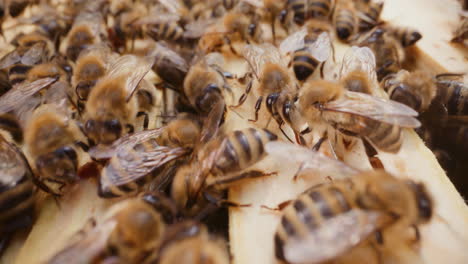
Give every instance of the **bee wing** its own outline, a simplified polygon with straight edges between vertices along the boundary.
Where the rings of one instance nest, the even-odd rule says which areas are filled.
[[[4,56],[0,59],[0,69],[4,69],[9,67],[21,61],[21,56],[18,51],[19,50],[15,49]]]
[[[115,155],[115,153],[119,152],[120,150],[124,150],[129,147],[133,147],[135,145],[148,139],[157,137],[164,131],[165,127],[160,128],[142,131],[131,134],[127,134],[112,143],[111,145],[107,146],[101,144],[93,147],[89,149],[88,153],[92,158],[99,159],[106,159],[110,158]]]
[[[185,30],[184,34],[183,34],[185,38],[194,39],[196,39],[202,37],[209,28],[217,22],[217,20],[215,19],[202,19],[204,20],[199,20],[193,21],[184,26]]]
[[[324,221],[319,228],[314,231],[309,233],[301,238],[291,239],[284,245],[284,255],[286,260],[290,263],[321,263],[341,255],[361,242],[374,232],[379,226],[379,219],[381,215],[378,212],[366,211],[358,209],[353,209],[345,213],[340,214]]]
[[[302,28],[302,29],[290,35],[285,39],[281,42],[279,48],[281,52],[281,54],[285,55],[291,52],[293,52],[304,47],[305,45],[305,41],[304,39],[308,33],[306,28]]]
[[[144,57],[140,57],[133,55],[124,55],[117,58],[113,63],[110,68],[107,78],[117,78],[124,77],[126,82],[127,98],[127,102],[136,90],[139,84],[144,77],[151,69],[154,63],[154,56]]]
[[[11,111],[17,108],[29,98],[37,92],[53,83],[58,79],[54,78],[44,78],[31,82],[23,82],[18,84],[14,86],[6,93],[0,97],[0,113],[3,113]]]
[[[321,62],[326,61],[330,56],[332,49],[332,45],[329,34],[327,32],[323,32],[318,36],[317,40],[312,43],[308,48],[310,52],[313,57]]]
[[[176,22],[180,20],[180,16],[176,14],[168,13],[164,14],[158,13],[156,17],[156,15],[151,15],[145,16],[139,19],[138,18],[135,22],[131,23],[136,26],[147,25],[155,25],[170,22]]]
[[[205,143],[212,139],[213,138],[218,134],[219,127],[224,113],[225,108],[225,104],[222,102],[220,102],[215,105],[214,105],[212,109],[205,120],[204,121],[203,126],[203,130],[201,134],[201,138],[200,141]]]
[[[249,4],[255,7],[260,8],[264,8],[264,4],[262,0],[241,0],[241,2],[244,2]]]
[[[29,48],[21,58],[21,63],[25,65],[32,65],[36,64],[41,61],[44,57],[46,47],[46,43],[40,42],[35,44],[30,48]]]
[[[274,63],[283,65],[284,64],[282,60],[281,55],[279,51],[276,47],[269,43],[259,45],[253,44],[246,45],[243,50],[244,57],[257,75],[257,77],[260,73],[264,64],[269,63]]]
[[[159,0],[159,3],[163,5],[167,10],[169,12],[176,14],[185,8],[184,3],[179,0]]]
[[[360,71],[365,72],[371,81],[374,82],[377,80],[376,70],[376,61],[375,56],[371,49],[367,47],[361,47],[353,46],[345,53],[340,71],[340,78],[341,78],[354,71]]]
[[[358,92],[346,91],[343,98],[326,103],[323,107],[323,111],[331,111],[347,113],[361,116],[382,122],[397,125],[403,127],[414,128],[418,127],[422,124],[415,118],[418,114],[415,110],[403,104],[394,101]]]
[[[111,186],[117,186],[126,184],[137,180],[146,175],[155,169],[165,164],[186,154],[188,150],[184,148],[173,148],[162,146],[157,146],[150,150],[133,150],[128,147],[126,149],[116,153],[111,159],[103,171],[110,169],[109,177],[101,177],[101,188],[105,189]],[[118,164],[113,168],[109,169],[112,164]],[[118,172],[113,171],[115,167],[118,168]]]
[[[291,163],[298,163],[302,164],[303,169],[321,175],[331,176],[335,179],[340,178],[347,177],[358,173],[359,171],[338,160],[330,158],[320,153],[301,146],[284,142],[277,141],[273,142],[266,143],[266,152],[280,160],[286,164]],[[294,152],[294,156],[290,154]]]
[[[69,245],[60,251],[48,261],[48,264],[76,263],[93,263],[98,256],[106,249],[108,239],[111,233],[114,229],[116,225],[116,220],[109,220],[94,228],[85,234],[83,238]]]

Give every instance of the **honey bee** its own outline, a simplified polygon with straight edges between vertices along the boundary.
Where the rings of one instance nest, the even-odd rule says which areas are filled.
[[[378,0],[374,0],[369,2],[361,5],[357,4],[358,9],[359,25],[359,31],[361,32],[371,30],[371,29],[379,24],[380,16],[384,6],[384,1]]]
[[[405,51],[402,45],[398,40],[391,36],[382,29],[381,28],[377,28],[364,35],[359,39],[355,42],[359,46],[368,46],[374,52],[376,60],[376,68],[378,80],[380,81],[389,74],[396,73],[401,69],[401,64],[405,59],[406,56]]]
[[[47,192],[57,196],[61,195],[65,192],[66,187],[78,180],[76,172],[77,172],[79,161],[77,146],[79,146],[80,138],[79,130],[57,106],[45,104],[36,109],[27,122],[24,135],[26,148],[31,159],[34,161],[33,166],[37,172],[38,180],[47,187]]]
[[[356,33],[357,29],[358,23],[356,12],[353,1],[347,0],[340,0],[336,2],[333,18],[334,24],[336,29],[336,33],[339,39],[345,42],[349,40],[352,35]]]
[[[165,45],[160,43],[156,43],[154,50],[156,59],[152,69],[161,79],[173,89],[177,91],[183,91],[183,86],[184,80],[189,70],[189,66],[186,60],[177,53]]]
[[[255,42],[259,42],[262,36],[262,31],[258,24],[257,18],[254,16],[249,16],[245,14],[239,12],[235,10],[233,10],[224,15],[223,20],[224,27],[226,31],[229,35],[238,34],[241,40],[248,42],[246,43]]]
[[[305,23],[308,19],[313,18],[320,18],[327,19],[330,14],[332,10],[332,6],[333,2],[332,0],[289,0],[287,4],[287,8],[289,11],[294,13],[294,20],[296,23],[301,25]]]
[[[107,39],[106,33],[104,29],[104,19],[101,13],[97,10],[92,11],[85,9],[77,15],[71,28],[67,35],[67,39],[65,49],[66,49],[65,53],[68,59],[75,61],[78,57],[81,51],[88,47],[88,46],[103,43],[105,39]]]
[[[466,47],[468,44],[467,45],[468,33],[468,16],[465,16],[464,18],[463,16],[459,25],[456,30],[455,29],[453,40],[452,38],[451,42],[458,43],[463,43]]]
[[[277,136],[265,129],[248,128],[248,129],[234,131],[223,135],[214,135],[206,140],[202,137],[200,148],[189,163],[181,166],[177,171],[173,181],[171,194],[179,209],[187,209],[189,213],[197,210],[202,195],[209,201],[213,199],[210,194],[225,189],[228,185],[244,179],[267,176],[273,174],[255,170],[245,171],[249,167],[258,162],[265,156],[264,145],[271,141],[277,140]],[[219,199],[211,202],[220,203]]]
[[[353,46],[348,50],[344,56],[340,71],[340,80],[346,89],[350,91],[364,93],[372,95],[376,95],[378,94],[376,90],[378,88],[377,81],[377,77],[375,69],[376,65],[374,53],[369,48],[365,47],[360,48],[360,47]]]
[[[409,107],[400,103],[358,92],[347,91],[342,84],[321,80],[309,80],[304,84],[299,93],[299,97],[297,109],[309,123],[317,124],[316,122],[325,122],[344,134],[358,136],[365,139],[382,151],[394,153],[398,152],[402,143],[401,133],[403,128],[415,128],[420,126],[420,122],[414,117],[419,114]]]
[[[114,56],[112,56],[111,52],[107,46],[91,46],[84,50],[77,59],[71,82],[72,86],[74,87],[77,98],[77,104],[81,111],[84,107],[84,103],[87,99],[90,92],[100,78],[102,78],[106,74]]]
[[[291,63],[297,80],[302,82],[309,78],[319,67],[320,64],[325,62],[330,56],[332,48],[330,38],[328,32],[323,32],[316,37],[311,34],[310,35],[306,29],[303,30],[291,35],[280,44],[280,49],[284,54],[291,50],[293,51]],[[323,72],[321,72],[322,78],[323,76]]]
[[[102,221],[79,232],[69,244],[48,261],[49,264],[58,263],[76,262],[85,263],[107,263],[110,259],[114,260],[118,263],[147,263],[148,259],[154,251],[158,249],[161,243],[166,226],[160,213],[154,210],[152,206],[140,198],[132,198],[118,203],[108,209]]]
[[[341,257],[348,251],[370,240],[372,244],[377,244],[374,248],[391,246],[383,244],[385,240],[373,239],[372,236],[381,237],[385,229],[409,228],[413,226],[417,229],[419,225],[429,223],[433,214],[433,204],[431,196],[423,184],[407,180],[398,179],[383,171],[370,171],[355,176],[351,179],[337,180],[332,183],[309,188],[288,206],[284,210],[281,222],[275,234],[274,240],[276,257],[288,263],[319,263]],[[401,235],[400,242],[411,239]],[[420,240],[419,236],[415,240]]]
[[[169,136],[186,136],[184,135],[179,135],[182,131],[175,132],[174,129],[180,128],[180,124],[173,124],[159,129],[147,130],[122,137],[113,143],[110,147],[100,148],[94,148],[90,150],[90,155],[95,158],[103,159],[105,158],[110,160],[103,169],[101,173],[99,188],[99,195],[106,198],[121,196],[138,192],[142,185],[146,184],[152,177],[151,172],[168,163],[173,160],[183,156],[189,152],[189,148],[186,148],[185,144],[172,147],[164,146],[158,144],[158,137],[164,133]],[[183,144],[184,138],[176,138],[170,140],[172,144]],[[196,142],[189,142],[187,144],[192,145]]]
[[[390,99],[391,99],[409,106],[418,112],[421,113],[425,112],[429,107],[437,93],[437,87],[432,76],[426,72],[420,71],[409,72],[405,70],[402,70],[393,75],[389,75],[383,82],[383,87],[389,95]]]
[[[221,264],[226,264],[230,263],[230,260],[225,241],[219,238],[215,238],[209,234],[207,229],[204,225],[190,221],[185,221],[171,226],[166,239],[168,242],[162,248],[159,254],[159,263],[164,264],[187,263],[204,263],[202,262]]]
[[[0,69],[8,69],[8,78],[11,85],[14,85],[24,81],[27,77],[28,71],[35,65],[42,63],[48,62],[49,58],[54,54],[53,44],[44,35],[37,33],[32,33],[21,36],[17,39],[18,47],[14,50],[4,56],[0,61]]]
[[[405,27],[395,26],[388,24],[384,25],[383,24],[383,29],[391,36],[392,36],[400,42],[403,47],[407,47],[413,45],[422,38],[422,37],[421,33],[417,30],[409,27]]]
[[[137,57],[133,55],[123,55],[115,60],[110,67],[108,72],[96,85],[91,91],[85,106],[86,112],[84,129],[86,134],[90,140],[97,144],[110,144],[124,134],[124,125],[129,131],[133,133],[135,121],[138,111],[138,99],[132,96],[143,78],[151,68],[154,62],[154,57]]]
[[[217,106],[224,109],[225,104],[224,100],[223,91],[230,89],[227,83],[227,81],[222,70],[222,66],[224,61],[220,53],[211,53],[197,60],[190,68],[184,80],[184,94],[188,100],[191,106],[195,108],[200,114],[207,114],[213,111],[214,107]]]
[[[11,143],[0,133],[0,148],[1,172],[0,185],[1,189],[0,194],[0,205],[3,209],[0,215],[0,233],[2,237],[1,241],[17,230],[28,227],[33,223],[34,201],[35,187],[32,180],[33,176],[32,172],[26,159],[20,150],[16,146]]]

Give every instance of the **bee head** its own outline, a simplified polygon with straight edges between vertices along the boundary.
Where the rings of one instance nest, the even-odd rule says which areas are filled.
[[[100,121],[91,119],[86,122],[86,123],[84,128],[85,132],[89,139],[93,140],[97,144],[101,143],[104,144],[110,144],[116,140],[121,136],[122,132],[122,125],[119,119],[114,119],[104,120]]]
[[[77,154],[75,150],[69,146],[65,146],[54,151],[40,156],[36,161],[36,167],[38,171],[40,181],[49,188],[53,192],[58,194],[63,193],[63,189],[66,185],[66,184],[75,182],[78,178],[77,177],[77,169],[78,165]]]

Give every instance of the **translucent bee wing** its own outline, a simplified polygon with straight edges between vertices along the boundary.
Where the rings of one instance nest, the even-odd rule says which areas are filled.
[[[60,251],[47,262],[49,264],[76,263],[91,263],[101,254],[106,250],[107,244],[108,239],[111,233],[114,229],[117,224],[115,220],[109,220],[85,233],[84,237],[81,239],[72,243]]]
[[[6,187],[14,186],[24,177],[28,166],[19,149],[0,136],[0,151],[1,155],[0,166],[0,186],[8,186]]]
[[[147,25],[155,25],[163,23],[174,22],[176,22],[180,20],[180,16],[179,16],[175,14],[168,13],[170,14],[162,14],[158,13],[157,16],[153,15],[151,15],[145,16],[139,19],[132,23],[132,24],[136,26]]]
[[[93,147],[89,149],[88,154],[92,157],[96,159],[106,159],[110,158],[120,151],[124,151],[125,149],[130,148],[134,146],[139,143],[143,142],[151,138],[156,138],[164,131],[165,127],[161,127],[163,128],[152,129],[125,135],[120,138],[112,143],[111,145],[107,146],[101,144]]]
[[[330,57],[332,50],[332,45],[329,34],[327,32],[323,32],[318,36],[317,40],[312,43],[308,48],[309,49],[312,56],[316,59],[321,62],[325,61]]]
[[[308,33],[306,28],[302,28],[302,29],[290,35],[285,39],[281,42],[279,48],[281,52],[281,54],[285,55],[291,52],[293,52],[304,47],[305,45],[305,41],[304,39]]]
[[[264,4],[262,0],[241,0],[241,1],[249,4],[255,7],[259,8],[263,8],[264,6]]]
[[[181,11],[185,9],[184,3],[182,1],[178,0],[159,0],[158,2],[164,6],[168,12],[175,14],[177,14],[181,12]]]
[[[282,61],[282,57],[279,51],[276,47],[269,43],[259,45],[253,44],[246,45],[243,50],[244,57],[248,62],[254,72],[255,72],[258,77],[263,67],[266,63],[272,63],[277,64],[284,65],[284,62]]]
[[[294,144],[276,141],[267,143],[265,148],[267,153],[275,157],[283,163],[285,164],[290,163],[300,163],[304,171],[315,173],[326,176],[330,176],[335,179],[346,177],[359,173],[359,171],[338,160],[330,158],[316,151]]]
[[[200,141],[204,143],[208,142],[218,134],[219,127],[224,113],[225,105],[223,102],[218,102],[220,103],[215,104],[212,108],[206,119],[204,120],[202,134],[201,132],[201,137]]]
[[[0,113],[3,113],[11,111],[22,105],[30,97],[42,89],[48,86],[53,83],[58,79],[54,78],[44,78],[31,82],[23,82],[16,85],[6,93],[0,97]]]
[[[155,59],[154,55],[147,57],[140,57],[133,55],[124,55],[117,58],[111,66],[108,75],[105,77],[111,79],[124,78],[126,85],[127,96],[126,100],[128,101],[136,90],[139,84],[144,77],[151,69],[154,63]]]
[[[19,50],[15,49],[4,56],[0,59],[0,69],[4,69],[9,67],[21,61],[21,56],[18,51]]]
[[[40,42],[35,44],[30,48],[29,48],[21,58],[21,63],[25,65],[33,65],[39,63],[45,56],[46,43]]]
[[[215,19],[202,19],[204,20],[200,20],[192,21],[186,25],[184,27],[185,30],[183,34],[185,38],[194,39],[196,39],[202,37],[212,25],[219,21]]]
[[[422,124],[415,118],[418,114],[415,110],[403,104],[394,101],[358,92],[346,91],[344,96],[340,99],[329,102],[323,105],[322,111],[330,111],[346,113],[362,116],[370,119],[403,127],[414,128],[418,127]]]
[[[345,213],[340,214],[324,221],[315,231],[309,233],[301,238],[291,239],[284,245],[284,256],[288,263],[296,264],[303,263],[321,263],[334,258],[343,254],[348,250],[359,244],[375,231],[379,226],[379,220],[380,214],[378,212],[366,211],[358,209],[353,209]]]
[[[100,186],[101,190],[106,190],[114,186],[124,185],[130,182],[133,182],[145,176],[152,171],[175,159],[176,159],[188,153],[188,150],[184,148],[173,148],[162,146],[157,146],[152,149],[138,150],[128,147],[124,150],[119,151],[111,158],[109,162],[103,170],[102,173],[106,173],[107,177],[100,177]]]
[[[377,82],[376,67],[376,61],[375,56],[371,49],[367,47],[361,47],[353,46],[345,53],[340,71],[340,78],[344,77],[351,72],[356,71],[361,71],[367,74],[369,80],[373,83]]]

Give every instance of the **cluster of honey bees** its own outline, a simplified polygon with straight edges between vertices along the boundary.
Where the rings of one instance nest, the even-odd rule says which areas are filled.
[[[390,244],[400,243],[416,249],[420,240],[419,226],[434,219],[432,196],[423,184],[389,175],[379,160],[378,152],[398,153],[403,144],[403,129],[418,129],[440,158],[452,160],[468,149],[466,119],[468,85],[461,80],[462,73],[442,73],[435,75],[403,68],[409,47],[423,37],[417,30],[394,26],[379,19],[385,2],[374,0],[133,0],[83,0],[43,1],[11,0],[2,2],[3,37],[8,49],[0,61],[0,249],[4,250],[15,231],[31,228],[37,215],[39,194],[53,197],[59,205],[61,198],[87,178],[96,178],[98,197],[115,201],[101,221],[90,220],[48,263],[230,263],[227,238],[213,229],[207,220],[221,208],[250,206],[228,200],[226,192],[231,185],[259,177],[275,177],[276,172],[252,168],[266,156],[297,155],[304,159],[297,174],[290,178],[310,177],[318,173],[329,177],[330,181],[310,188],[294,200],[280,203],[281,221],[273,238],[276,258],[287,263],[369,263],[370,258],[380,260]],[[374,171],[361,171],[341,161],[343,152],[357,144],[363,144]],[[251,125],[242,129],[225,129],[230,117],[241,109],[252,116],[238,115]],[[240,60],[247,70],[241,75],[226,71],[227,59]],[[336,60],[334,44],[337,40],[352,45],[341,60]],[[8,37],[9,29],[26,28]]]

